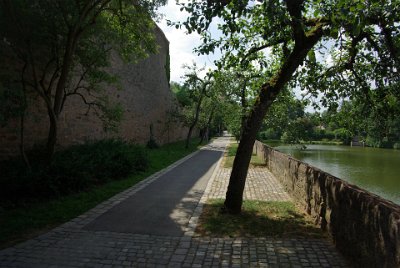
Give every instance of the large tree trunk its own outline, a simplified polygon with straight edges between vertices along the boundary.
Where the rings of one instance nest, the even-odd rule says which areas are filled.
[[[268,109],[276,98],[278,94],[284,87],[298,67],[303,61],[312,47],[318,42],[322,35],[322,27],[320,27],[301,42],[296,42],[294,49],[286,59],[278,72],[266,83],[260,89],[259,95],[247,120],[242,135],[234,162],[224,205],[223,211],[228,213],[235,214],[240,213],[243,200],[243,194],[249,165],[252,153],[252,149],[258,132],[261,126],[264,117]]]

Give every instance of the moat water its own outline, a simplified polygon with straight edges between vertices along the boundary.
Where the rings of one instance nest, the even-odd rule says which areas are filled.
[[[307,145],[306,150],[301,150],[299,146],[293,145],[282,145],[274,148],[280,151],[327,172],[333,175],[378,195],[394,202],[400,205],[400,150],[383,149],[364,147],[336,146],[332,145]]]

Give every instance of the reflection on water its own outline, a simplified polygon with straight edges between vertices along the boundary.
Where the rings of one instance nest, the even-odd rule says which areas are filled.
[[[307,149],[301,150],[295,146],[283,145],[274,148],[280,151],[291,155],[295,158],[301,160],[321,169],[331,174],[385,198],[394,202],[400,205],[400,151],[398,150],[342,146],[320,145],[307,145]]]

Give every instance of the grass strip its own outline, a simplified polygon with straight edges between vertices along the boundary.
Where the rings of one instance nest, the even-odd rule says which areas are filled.
[[[155,149],[147,149],[150,161],[149,168],[144,172],[137,174],[133,174],[121,180],[114,180],[90,189],[89,191],[77,193],[51,200],[34,203],[22,204],[16,208],[8,209],[0,208],[0,248],[8,247],[25,240],[32,238],[53,228],[76,217],[118,193],[132,186],[156,172],[166,167],[185,156],[197,150],[198,139],[194,139],[189,148],[185,150],[183,141],[165,145]]]
[[[222,165],[226,168],[232,168],[234,159],[236,154],[239,143],[230,143],[227,149],[227,151],[224,158],[224,165]],[[254,167],[261,166],[265,166],[265,162],[259,157],[255,154],[253,154],[251,158],[250,165]]]
[[[292,202],[272,201],[264,201],[246,200],[243,202],[242,213],[238,215],[225,214],[220,213],[220,209],[223,205],[223,200],[219,199],[213,199],[208,201],[203,208],[196,231],[200,236],[223,237],[279,237],[303,237],[322,238],[326,235],[316,226],[312,222],[308,215],[299,211]]]

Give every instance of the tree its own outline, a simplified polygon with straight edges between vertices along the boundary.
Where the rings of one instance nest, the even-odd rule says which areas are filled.
[[[293,132],[297,129],[295,126],[302,121],[305,116],[304,108],[304,103],[296,98],[293,92],[286,90],[280,94],[271,106],[267,116],[264,119],[262,130],[266,129],[274,132],[276,138],[280,138],[286,131],[284,142],[295,143],[304,138],[304,134],[299,131]],[[287,137],[292,137],[288,140]],[[292,135],[287,135],[290,133]]]
[[[219,102],[223,102],[226,107],[225,117],[226,121],[225,121],[230,131],[230,133],[234,135],[237,140],[240,140],[247,116],[249,112],[249,108],[253,105],[262,74],[261,74],[259,70],[253,66],[249,65],[245,70],[238,67],[230,66],[229,60],[223,58],[217,62],[221,69],[213,74],[215,81],[213,89],[214,91],[218,91],[220,97]],[[239,119],[235,118],[236,114]]]
[[[210,129],[211,127],[212,121],[215,115],[216,109],[216,103],[213,99],[209,98],[207,98],[203,105],[203,109],[204,111],[201,115],[198,123],[200,131],[200,139],[199,144],[202,144],[204,140],[208,141]]]
[[[102,119],[112,127],[114,121],[121,117],[121,108],[112,105],[106,95],[102,94],[102,85],[117,82],[116,77],[106,72],[105,67],[109,66],[109,56],[113,51],[117,52],[126,60],[138,60],[156,51],[157,47],[153,31],[154,23],[152,19],[158,6],[166,2],[162,0],[155,1],[101,0],[81,0],[77,1],[67,0],[2,0],[0,14],[0,32],[2,52],[2,62],[6,62],[18,69],[20,80],[23,86],[38,95],[45,103],[49,120],[49,131],[47,141],[47,156],[50,161],[54,152],[57,141],[58,122],[65,103],[73,95],[80,96],[85,104],[99,112]]]
[[[399,128],[400,106],[398,102],[399,98],[393,94],[397,91],[391,90],[382,91],[378,89],[374,89],[369,93],[370,95],[368,102],[357,97],[350,100],[343,101],[338,107],[329,109],[322,114],[322,119],[327,127],[335,133],[336,138],[341,140],[346,144],[350,144],[352,137],[357,136],[365,141],[368,146],[379,147],[386,147],[391,148],[394,144],[400,140]]]
[[[204,98],[202,91],[197,85],[198,83],[192,84],[187,81],[182,85],[178,83],[174,82],[171,83],[171,87],[182,109],[177,109],[174,114],[175,119],[176,118],[186,126],[189,127],[188,132],[186,137],[185,148],[188,148],[189,144],[193,131],[197,124],[201,116],[202,107],[202,103]]]
[[[188,93],[178,93],[182,96],[189,95],[191,100],[186,107],[189,108],[193,111],[186,110],[185,112],[186,121],[189,127],[188,133],[186,139],[185,148],[188,148],[192,134],[199,120],[201,113],[202,109],[202,105],[205,98],[210,97],[207,92],[209,87],[211,83],[211,73],[207,73],[204,78],[200,78],[200,72],[205,69],[198,69],[195,63],[193,66],[184,66],[188,71],[184,74],[185,80],[185,85],[179,89],[182,90],[188,90]]]
[[[264,83],[260,86],[257,98],[248,115],[234,162],[224,205],[224,210],[230,213],[240,213],[243,199],[243,192],[254,142],[265,115],[280,92],[288,85],[294,86],[301,83],[314,94],[321,91],[330,99],[340,96],[363,94],[366,82],[359,79],[360,67],[369,60],[373,66],[383,65],[378,70],[377,81],[384,77],[395,83],[398,76],[399,62],[397,55],[399,42],[397,26],[399,19],[399,1],[382,2],[377,0],[365,1],[333,0],[329,1],[312,0],[260,1],[199,1],[193,0],[186,4],[182,4],[183,9],[192,14],[185,22],[176,25],[186,27],[189,33],[196,31],[202,34],[204,43],[196,50],[200,53],[212,53],[216,48],[221,49],[233,65],[243,66],[262,57],[268,56],[268,66],[259,66],[268,70],[264,74]],[[221,22],[219,26],[223,35],[220,39],[213,39],[207,31],[214,17],[219,17]],[[357,86],[346,88],[338,83],[332,86],[328,83],[335,77],[345,74],[347,80]],[[324,53],[339,59],[334,61],[332,66],[325,66],[316,58]],[[324,44],[329,41],[333,43],[334,51],[326,49]]]

